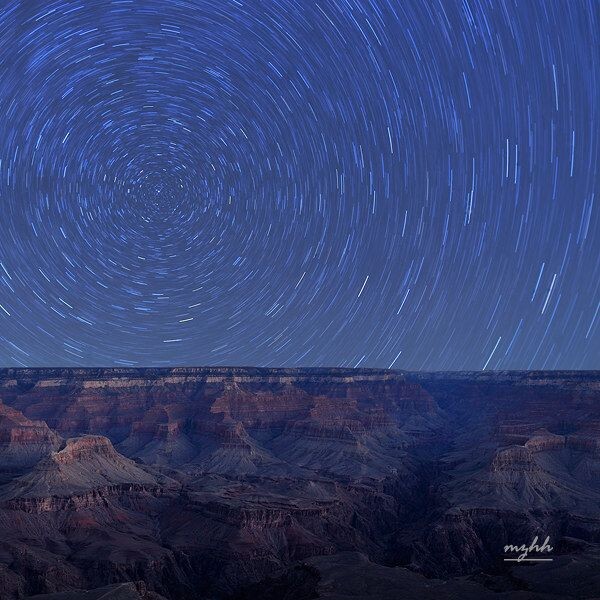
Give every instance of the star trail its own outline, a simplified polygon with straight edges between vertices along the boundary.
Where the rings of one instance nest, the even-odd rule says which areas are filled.
[[[152,365],[372,366],[427,370],[466,369],[599,368],[600,364],[600,206],[599,152],[600,4],[596,1],[447,1],[365,0],[271,1],[89,0],[42,2],[5,0],[0,10],[0,365]]]

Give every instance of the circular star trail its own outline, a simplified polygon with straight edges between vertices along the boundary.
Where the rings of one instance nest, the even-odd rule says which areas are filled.
[[[600,355],[600,187],[599,183],[600,9],[597,2],[410,2],[396,0],[246,1],[113,0],[39,1],[6,1],[0,10],[0,363],[6,365],[149,365],[378,366],[411,369],[598,368]]]

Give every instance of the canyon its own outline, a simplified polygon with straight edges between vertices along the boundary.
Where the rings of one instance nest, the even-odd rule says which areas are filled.
[[[377,369],[309,368],[182,367],[178,368],[0,368],[0,599],[95,600],[288,599],[517,599],[600,598],[600,372],[567,371],[414,373]],[[546,561],[517,562],[504,546],[528,544],[535,538],[550,538],[553,550]]]

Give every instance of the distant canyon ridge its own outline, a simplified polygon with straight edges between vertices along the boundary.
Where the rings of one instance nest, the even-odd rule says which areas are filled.
[[[96,368],[0,369],[0,600],[31,598],[55,600],[329,599],[522,599],[592,598],[600,596],[600,371],[416,373],[371,369],[286,369],[209,367],[205,368]],[[528,544],[537,536],[553,546],[546,562],[516,562],[503,552],[506,546]]]

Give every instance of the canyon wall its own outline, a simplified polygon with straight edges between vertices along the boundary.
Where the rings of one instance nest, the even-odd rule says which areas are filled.
[[[371,369],[281,369],[208,367],[163,369],[2,369],[0,377],[0,598],[15,599],[56,592],[56,598],[75,598],[87,589],[118,597],[183,599],[202,598],[334,598],[356,567],[372,582],[374,598],[402,587],[405,597],[421,597],[435,588],[437,598],[516,594],[521,598],[570,593],[576,598],[596,588],[592,573],[600,543],[600,374],[593,372],[408,373]],[[503,545],[527,542],[539,535],[551,535],[556,557],[544,576],[503,560]],[[590,565],[590,576],[579,576],[575,591],[568,587],[575,565]]]

